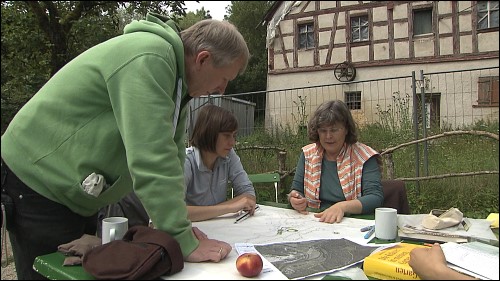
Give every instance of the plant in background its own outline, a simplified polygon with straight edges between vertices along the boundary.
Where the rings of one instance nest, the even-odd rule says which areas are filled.
[[[298,132],[301,133],[306,132],[307,130],[308,115],[306,113],[306,97],[299,95],[298,97],[299,101],[298,102],[294,100],[293,102],[297,108],[298,112],[296,115],[292,111],[292,115],[294,122],[298,127]]]
[[[410,113],[410,95],[408,94],[401,98],[401,93],[398,91],[393,93],[392,98],[392,104],[389,104],[385,110],[382,110],[379,104],[376,105],[377,113],[375,113],[379,115],[379,123],[385,131],[401,136],[411,135],[412,129],[412,117]]]

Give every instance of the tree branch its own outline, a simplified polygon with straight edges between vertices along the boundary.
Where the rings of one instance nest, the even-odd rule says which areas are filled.
[[[473,176],[476,175],[495,174],[499,174],[499,171],[479,171],[477,172],[473,172],[457,173],[453,173],[438,175],[420,177],[410,178],[396,178],[396,180],[411,181],[431,180],[432,179],[441,179],[451,177]]]
[[[397,146],[385,149],[379,154],[383,155],[389,153],[391,153],[396,150],[403,147],[422,142],[433,139],[435,139],[447,136],[456,135],[462,135],[466,134],[473,135],[483,136],[492,138],[498,141],[499,139],[499,135],[492,133],[484,131],[451,131],[449,132],[445,132],[441,134],[430,136],[425,138],[412,141],[398,145]]]
[[[39,23],[39,25],[41,29],[47,36],[49,39],[51,36],[51,32],[49,20],[45,11],[40,5],[38,1],[24,1],[25,4],[29,7],[30,7],[37,19]]]

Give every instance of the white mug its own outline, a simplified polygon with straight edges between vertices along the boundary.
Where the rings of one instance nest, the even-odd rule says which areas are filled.
[[[128,229],[128,219],[124,217],[109,217],[103,219],[102,224],[102,243],[103,245],[112,241],[117,240],[121,240],[127,231]]]
[[[397,221],[398,223],[397,214],[397,210],[393,208],[388,208],[382,207],[375,209],[375,237],[379,239],[386,240],[392,240],[396,239],[397,235]]]

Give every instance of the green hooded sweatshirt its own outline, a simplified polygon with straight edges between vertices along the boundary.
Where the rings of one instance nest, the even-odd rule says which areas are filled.
[[[1,155],[8,166],[30,188],[53,201],[63,204],[82,216],[90,216],[106,205],[116,202],[122,197],[133,190],[141,200],[156,228],[171,234],[180,244],[185,257],[197,248],[199,243],[192,231],[185,204],[183,169],[185,158],[186,103],[188,99],[185,78],[183,45],[174,23],[156,14],[148,14],[146,20],[134,21],[125,27],[124,34],[92,47],[61,68],[17,114],[2,137],[1,142]],[[97,197],[87,194],[80,185],[91,173],[101,174],[110,186]],[[183,101],[178,122],[173,121],[178,90]]]

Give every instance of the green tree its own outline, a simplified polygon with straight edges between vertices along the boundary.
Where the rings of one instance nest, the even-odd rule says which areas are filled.
[[[169,15],[176,21],[185,15],[184,1],[1,1],[1,8],[2,15],[1,20],[2,37],[1,44],[1,91],[2,133],[14,115],[37,91],[47,80],[69,61],[87,49],[106,40],[122,33],[123,26],[132,19],[143,18],[148,11]]]
[[[205,11],[205,10],[204,6],[200,9],[195,11],[197,12],[187,12],[185,16],[179,19],[178,23],[180,28],[183,30],[191,26],[197,22],[204,19],[210,19],[212,18],[209,11]]]
[[[265,42],[266,36],[266,26],[260,24],[265,14],[272,5],[272,1],[231,1],[231,5],[227,9],[228,15],[226,19],[235,25],[242,34],[247,42],[251,55],[247,69],[244,75],[239,76],[232,82],[228,86],[226,92],[229,94],[236,93],[260,91],[266,90],[267,72],[267,54]]]

